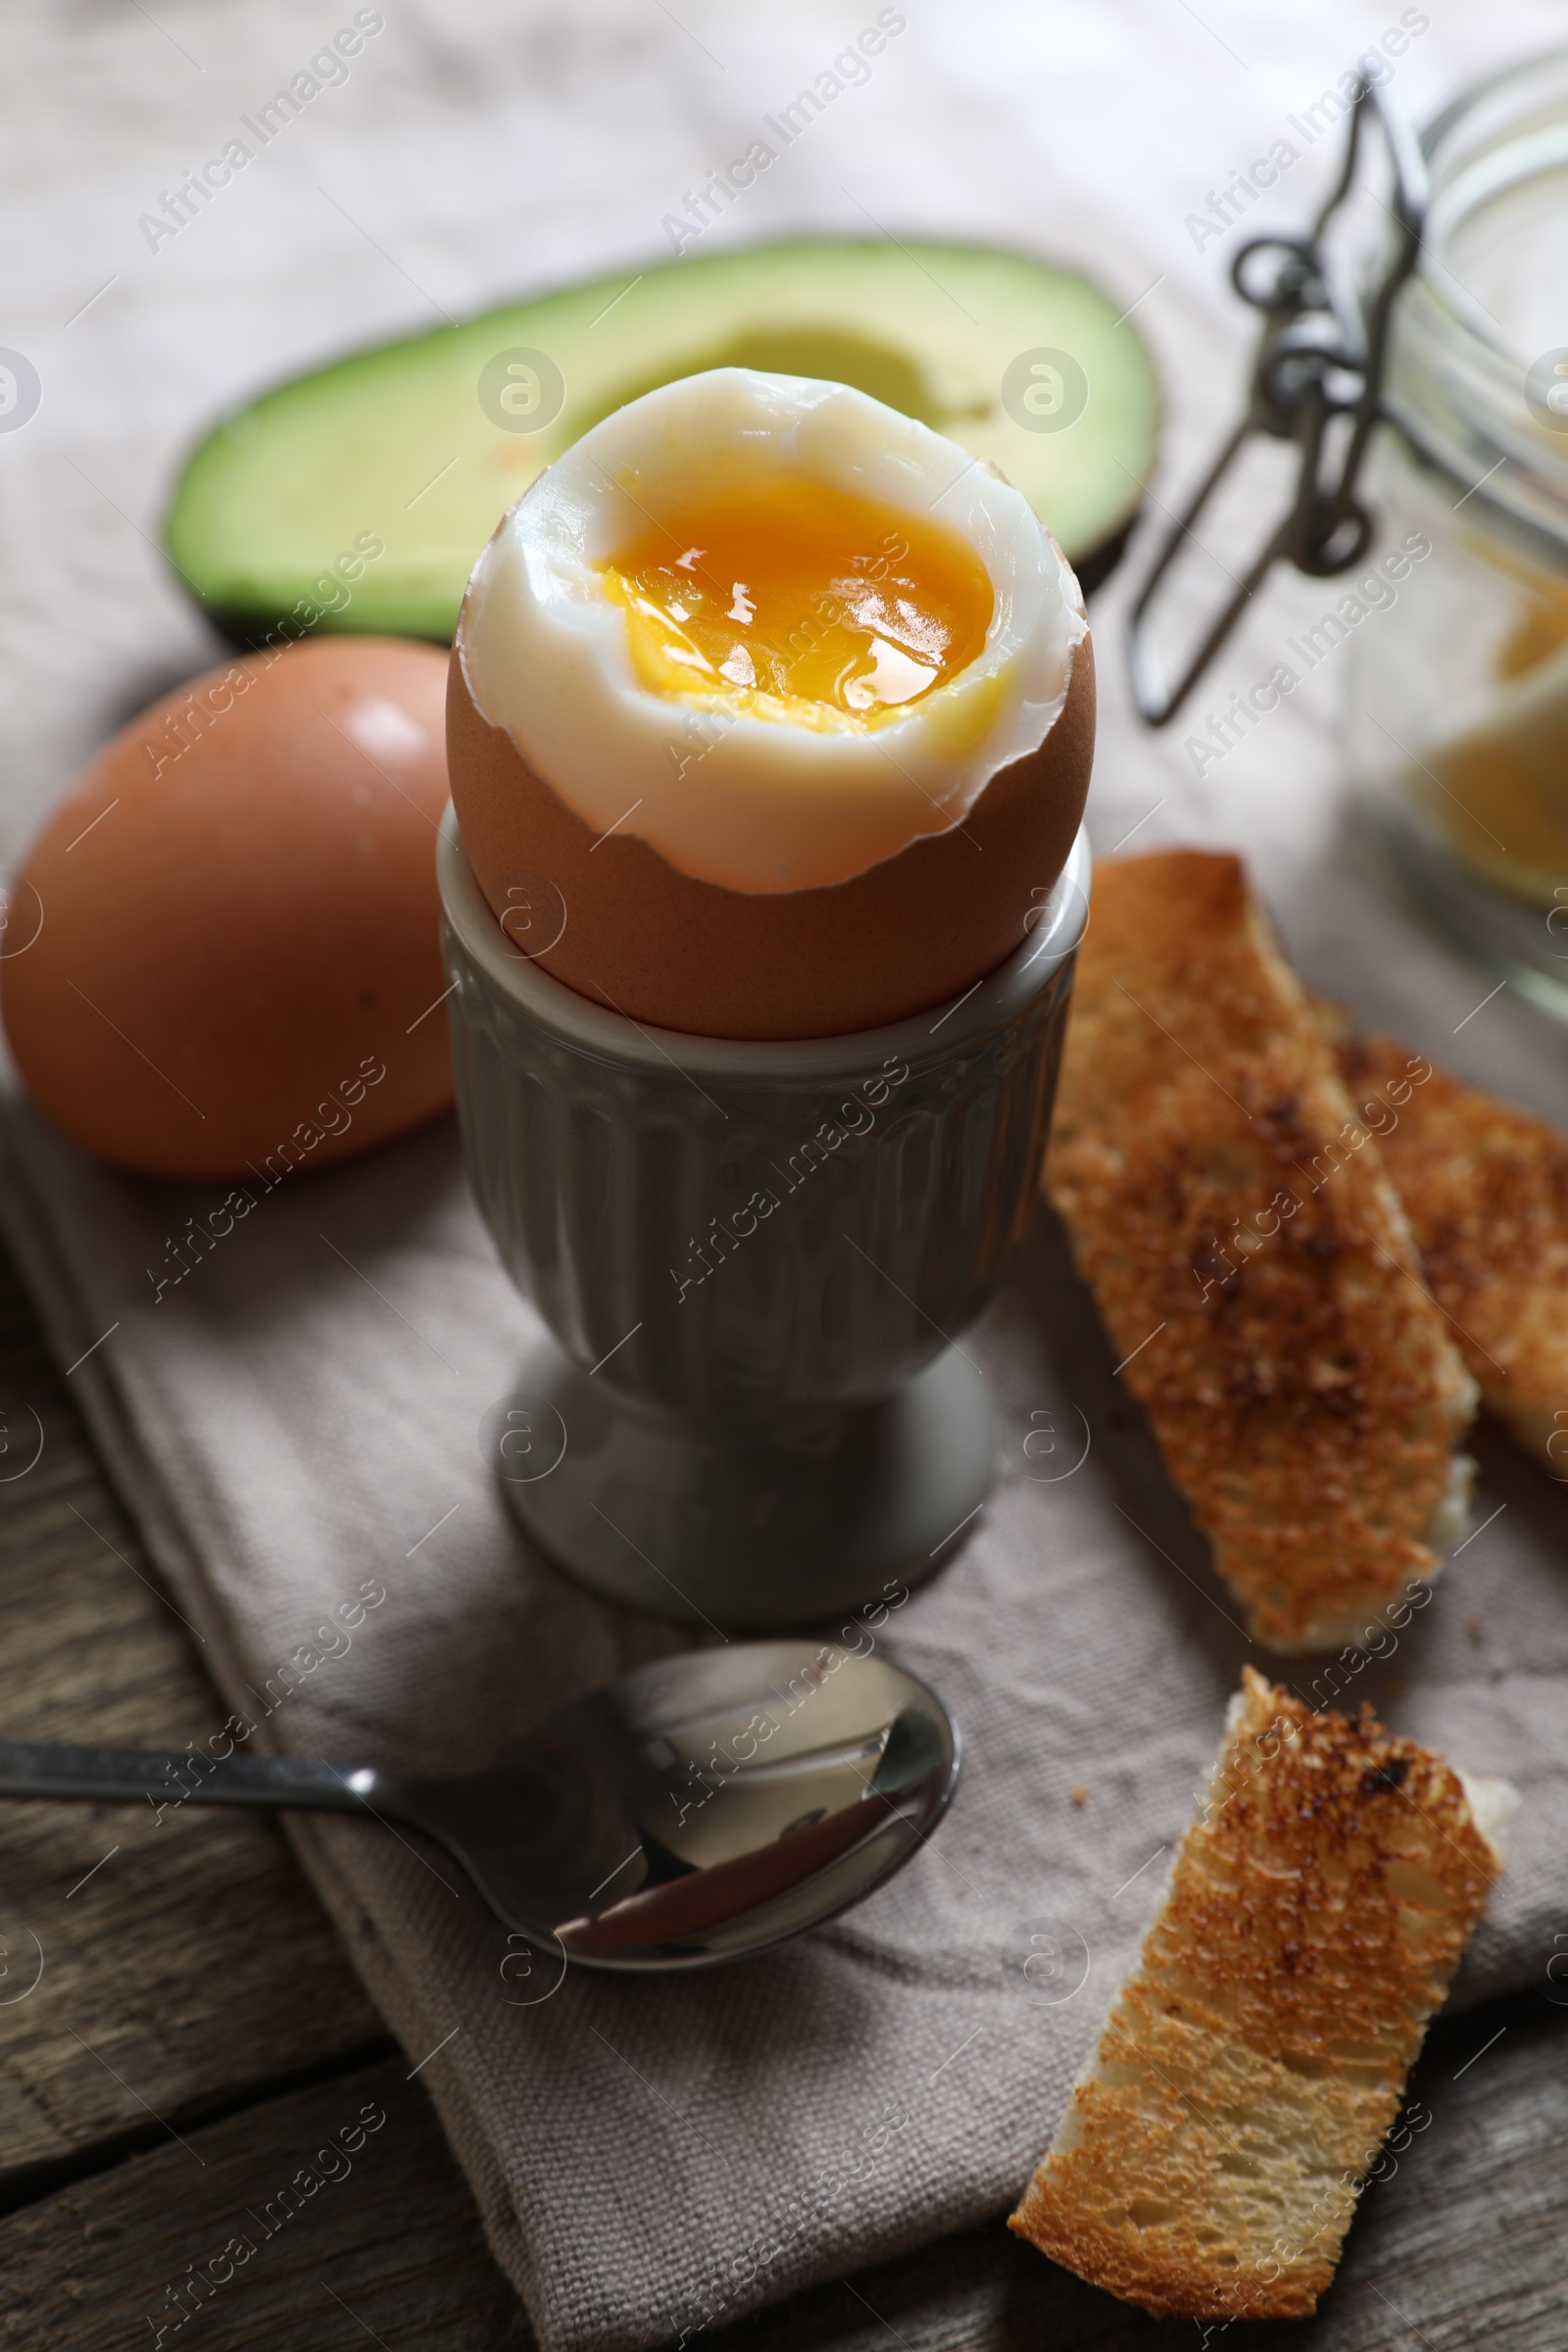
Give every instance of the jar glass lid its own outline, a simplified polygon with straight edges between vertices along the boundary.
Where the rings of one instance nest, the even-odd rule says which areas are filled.
[[[1171,517],[1127,619],[1134,705],[1149,725],[1168,723],[1276,561],[1325,578],[1360,563],[1377,525],[1357,479],[1378,426],[1391,422],[1445,486],[1462,530],[1479,541],[1505,541],[1529,562],[1557,575],[1568,569],[1568,47],[1509,68],[1460,96],[1414,142],[1373,82],[1354,84],[1342,175],[1304,233],[1267,233],[1245,242],[1232,264],[1236,290],[1264,317],[1246,409],[1183,510]],[[1177,570],[1200,519],[1258,437],[1294,444],[1298,468],[1293,496],[1240,571],[1221,564],[1232,592],[1198,615]],[[1173,656],[1158,643],[1173,613],[1185,645]],[[1349,209],[1365,194],[1373,207],[1363,234]],[[1389,193],[1376,188],[1379,158]]]
[[[1540,555],[1568,559],[1568,48],[1509,68],[1459,98],[1426,130],[1422,143],[1431,179],[1420,267],[1396,302],[1384,405],[1422,455],[1445,469],[1486,512],[1472,518],[1544,538]]]

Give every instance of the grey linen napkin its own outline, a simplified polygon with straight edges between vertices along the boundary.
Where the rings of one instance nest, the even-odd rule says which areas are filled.
[[[1003,1430],[996,1495],[935,1582],[893,1611],[875,1639],[943,1690],[964,1729],[968,1769],[951,1817],[904,1875],[840,1923],[753,1962],[696,1977],[640,1982],[529,1969],[447,1857],[368,1823],[298,1816],[289,1832],[367,1982],[429,2089],[546,2352],[656,2344],[997,2212],[1026,2181],[1152,1910],[1246,1657],[1266,1666],[1212,1578],[1045,1211],[1024,1258],[973,1340]],[[222,1692],[258,1748],[445,1770],[481,1766],[563,1699],[689,1638],[581,1595],[514,1534],[482,1462],[478,1433],[531,1333],[469,1200],[453,1127],[444,1122],[361,1163],[280,1185],[156,1300],[172,1241],[210,1197],[116,1177],[62,1141],[14,1096],[6,1102],[2,1217],[101,1444]],[[1498,1509],[1380,1665],[1338,1670],[1348,1703],[1373,1695],[1402,1729],[1522,1788],[1511,1859],[1455,1998],[1542,1979],[1559,1918],[1552,1874],[1568,1824],[1568,1598],[1560,1562],[1564,1494],[1490,1439],[1477,1524]],[[1321,1661],[1281,1667],[1309,1697]]]

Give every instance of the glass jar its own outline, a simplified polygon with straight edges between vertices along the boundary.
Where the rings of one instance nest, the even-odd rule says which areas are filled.
[[[1432,193],[1420,269],[1399,295],[1368,486],[1391,581],[1390,602],[1353,636],[1351,760],[1376,830],[1419,903],[1468,952],[1558,1016],[1568,1019],[1568,49],[1513,67],[1461,97],[1424,134]]]

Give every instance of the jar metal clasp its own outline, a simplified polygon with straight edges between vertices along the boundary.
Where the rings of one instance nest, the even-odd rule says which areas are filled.
[[[1358,564],[1370,543],[1374,519],[1356,492],[1359,473],[1379,411],[1393,302],[1420,260],[1426,206],[1426,167],[1418,146],[1373,84],[1358,78],[1348,113],[1345,159],[1339,179],[1304,236],[1273,233],[1249,240],[1235,257],[1231,278],[1241,298],[1264,314],[1247,408],[1188,504],[1170,523],[1129,615],[1128,642],[1135,706],[1146,724],[1161,727],[1175,714],[1225,640],[1271,566],[1284,559],[1311,576],[1337,575]],[[1170,682],[1152,654],[1151,619],[1173,564],[1216,492],[1254,434],[1297,443],[1299,455],[1293,499],[1208,627]],[[1377,199],[1391,223],[1387,258],[1363,279],[1340,269],[1330,251],[1327,232],[1356,184],[1371,122],[1379,128],[1392,170],[1392,196]]]

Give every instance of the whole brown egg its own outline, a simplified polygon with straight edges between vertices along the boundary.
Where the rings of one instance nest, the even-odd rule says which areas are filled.
[[[68,1135],[122,1167],[167,1177],[278,1176],[343,1158],[427,1120],[452,1099],[434,855],[447,785],[444,734],[446,654],[407,640],[324,637],[251,655],[210,671],[144,710],[96,755],[42,828],[14,878],[6,951],[0,958],[0,1010],[13,1054],[34,1102]]]

